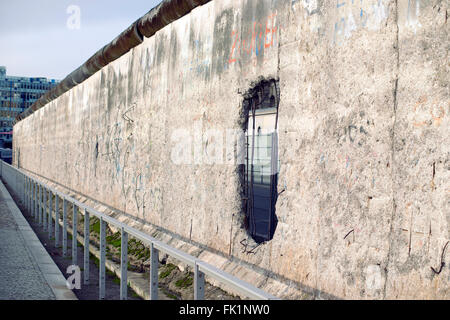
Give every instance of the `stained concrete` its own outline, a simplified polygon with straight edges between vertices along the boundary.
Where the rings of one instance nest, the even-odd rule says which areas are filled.
[[[74,191],[123,220],[174,246],[187,251],[282,298],[352,298],[363,299],[420,298],[449,298],[450,254],[443,254],[446,265],[439,275],[430,270],[439,266],[444,246],[449,239],[449,163],[448,2],[435,0],[299,1],[242,0],[238,1],[212,1],[169,25],[79,85],[14,126],[14,164],[53,183],[58,189]],[[278,225],[273,239],[248,254],[241,241],[249,238],[243,225],[242,192],[237,166],[229,149],[223,151],[222,162],[209,163],[206,156],[221,137],[210,132],[241,128],[243,95],[259,77],[279,80],[281,97],[279,109],[279,154],[281,163],[278,190],[284,190],[277,202]],[[185,130],[193,147],[184,155],[190,162],[175,163],[173,152]]]

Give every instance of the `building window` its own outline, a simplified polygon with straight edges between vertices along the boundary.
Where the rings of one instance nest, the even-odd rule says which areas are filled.
[[[252,89],[244,101],[244,107],[246,120],[244,125],[246,144],[246,153],[243,176],[244,190],[244,208],[246,216],[246,227],[255,242],[261,243],[272,239],[278,222],[275,212],[278,193],[277,188],[279,167],[278,150],[278,136],[277,131],[279,96],[278,82],[274,80],[268,81],[264,80]]]

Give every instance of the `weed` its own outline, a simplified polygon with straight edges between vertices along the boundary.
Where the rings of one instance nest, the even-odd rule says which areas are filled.
[[[193,278],[189,276],[187,276],[183,278],[177,281],[176,281],[175,285],[180,288],[187,288],[192,285],[193,281]]]
[[[100,220],[98,218],[94,217],[93,219],[92,217],[92,224],[91,229],[93,233],[100,234]]]
[[[171,264],[167,264],[164,268],[164,270],[160,273],[159,278],[162,279],[163,279],[169,276],[176,267],[175,265]]]
[[[170,293],[166,293],[167,297],[172,298],[170,299],[178,300],[178,298],[174,295]]]
[[[131,292],[133,293],[131,293],[134,298],[141,298],[138,294],[133,291]]]

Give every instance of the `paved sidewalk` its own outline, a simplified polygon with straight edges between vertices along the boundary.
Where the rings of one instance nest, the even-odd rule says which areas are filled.
[[[65,286],[65,278],[51,258],[25,219],[2,182],[0,180],[0,300],[71,300],[76,299],[74,293]]]

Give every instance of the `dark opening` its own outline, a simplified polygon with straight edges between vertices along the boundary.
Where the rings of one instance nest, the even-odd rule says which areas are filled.
[[[255,242],[261,243],[272,239],[278,222],[275,212],[278,193],[277,189],[279,165],[278,152],[278,138],[277,131],[279,96],[278,82],[274,80],[263,80],[248,93],[244,101],[244,107],[246,120],[244,126],[246,145],[246,152],[245,163],[243,167],[244,197],[244,208],[246,216],[246,227]]]

